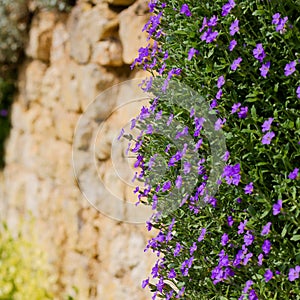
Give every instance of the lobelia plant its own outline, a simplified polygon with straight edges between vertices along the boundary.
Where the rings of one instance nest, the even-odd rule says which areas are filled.
[[[152,299],[300,299],[300,205],[299,200],[300,180],[300,80],[299,76],[300,60],[300,1],[253,0],[179,1],[167,1],[151,0],[148,6],[153,14],[143,29],[149,33],[149,46],[139,49],[139,55],[131,67],[139,65],[153,75],[142,87],[154,94],[149,107],[143,107],[139,116],[132,121],[132,126],[140,129],[141,133],[130,150],[138,156],[135,166],[141,170],[136,176],[146,186],[135,188],[139,201],[153,207],[154,215],[146,224],[149,231],[155,227],[158,231],[157,236],[149,240],[145,250],[157,253],[158,259],[149,277],[142,282],[142,288],[149,286],[153,294]],[[211,138],[220,133],[226,138],[226,148],[218,157],[223,162],[221,174],[213,183],[218,186],[217,194],[206,193],[210,175],[215,167],[212,152],[215,145]],[[186,88],[176,89],[176,83],[189,87],[204,99],[209,108],[202,117],[194,99],[195,95]],[[179,104],[182,100],[191,103],[190,109]],[[191,160],[191,153],[196,153],[199,160]],[[165,125],[163,134],[155,129]],[[214,119],[213,126],[205,128]],[[176,209],[167,208],[175,203]],[[162,80],[163,84],[158,84],[156,79]]]

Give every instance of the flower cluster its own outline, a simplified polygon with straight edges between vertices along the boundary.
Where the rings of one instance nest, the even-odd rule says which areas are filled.
[[[146,90],[153,91],[156,98],[151,101],[149,108],[143,108],[136,120],[141,133],[131,150],[137,155],[136,166],[142,170],[135,176],[145,183],[144,189],[137,188],[139,202],[151,205],[154,211],[153,216],[147,223],[148,230],[157,229],[156,235],[149,240],[145,250],[157,253],[158,260],[152,269],[151,276],[143,282],[143,287],[149,286],[153,293],[153,299],[249,299],[295,299],[300,292],[299,221],[300,208],[299,201],[300,182],[299,178],[300,124],[299,114],[300,98],[299,62],[300,56],[295,47],[299,42],[300,30],[297,18],[297,10],[291,0],[287,0],[284,4],[278,1],[231,0],[167,2],[152,0],[148,6],[154,14],[144,28],[154,42],[141,49],[133,66],[139,65],[164,81],[161,87],[151,80],[146,83]],[[199,115],[198,107],[181,107],[179,103],[195,102],[193,93],[184,89],[174,89],[173,81],[183,83],[191,87],[207,100],[209,107],[207,114],[215,117],[213,122]],[[213,195],[207,193],[211,185],[216,154],[224,164],[219,166],[220,173],[213,183],[219,190]],[[227,148],[220,151],[210,139],[221,134],[225,135]],[[152,172],[159,165],[158,156],[164,159],[165,173],[155,177]],[[160,135],[157,129],[163,124],[166,132]]]

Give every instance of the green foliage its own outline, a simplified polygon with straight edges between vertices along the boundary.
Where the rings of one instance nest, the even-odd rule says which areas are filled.
[[[33,239],[29,241],[23,237],[20,232],[15,238],[9,231],[4,223],[0,231],[0,299],[11,300],[30,300],[53,299],[53,296],[51,292],[51,283],[47,267],[47,262],[45,256]]]
[[[226,140],[226,146],[231,155],[225,163],[229,166],[239,165],[240,169],[236,175],[240,177],[237,184],[228,183],[225,174],[221,179],[219,190],[215,196],[216,206],[208,204],[203,207],[192,201],[191,197],[179,208],[170,214],[151,220],[152,226],[160,231],[160,235],[149,242],[148,247],[161,255],[159,263],[153,270],[152,275],[157,273],[163,284],[149,284],[153,294],[166,299],[174,299],[180,289],[185,288],[183,299],[224,299],[300,299],[300,279],[289,275],[295,267],[300,265],[300,206],[299,202],[300,180],[299,172],[294,179],[291,174],[296,168],[300,170],[300,96],[297,91],[300,87],[299,71],[300,59],[300,1],[281,1],[239,0],[227,16],[221,16],[222,7],[227,1],[218,0],[214,1],[171,1],[167,2],[165,8],[161,8],[163,1],[157,1],[155,11],[157,16],[163,11],[160,21],[156,19],[147,27],[159,44],[158,50],[153,47],[149,51],[141,50],[138,62],[154,74],[162,73],[163,80],[170,76],[170,70],[180,69],[181,73],[173,78],[192,88],[205,98],[209,106],[221,88],[216,85],[221,75],[226,80],[222,88],[222,96],[217,101],[217,116],[222,120],[226,119],[222,127]],[[166,137],[144,133],[142,139],[143,143],[138,152],[143,158],[143,167],[146,181],[150,161],[156,153],[165,159],[166,166],[178,148],[168,153],[160,149],[166,149]],[[172,106],[167,98],[162,97],[158,101],[155,113],[161,110],[164,116],[174,115],[174,120],[188,126],[190,135],[195,132],[195,123],[188,110]],[[218,24],[212,28],[219,33],[214,40],[207,42],[202,37],[208,26],[200,32],[205,16],[208,20],[214,15],[218,15]],[[149,190],[140,192],[146,203],[153,205],[153,196],[157,195],[158,201],[164,201],[168,193],[158,189],[158,183]],[[159,183],[163,184],[168,179],[172,184],[171,192],[175,191],[175,181],[182,165],[178,163],[168,171]],[[273,15],[279,12],[283,18],[288,16],[288,21],[281,31],[276,31],[276,24],[272,24]],[[252,51],[261,43],[267,56],[261,61],[255,58]],[[247,115],[242,117],[232,111],[233,104],[238,104],[249,109]],[[234,20],[239,20],[239,31],[230,36],[229,29]],[[270,61],[269,71],[266,77],[261,76],[260,67]],[[292,60],[297,64],[292,74],[285,74],[285,69]],[[262,142],[266,132],[273,132],[275,136],[268,144]],[[198,156],[208,159],[210,154],[205,147],[200,147]],[[272,245],[270,253],[265,253],[262,246],[267,239]],[[233,61],[239,57],[243,60],[235,71],[231,68]],[[262,126],[270,118],[274,118],[269,130],[263,131]],[[183,273],[183,265],[192,257],[192,262],[187,273]],[[261,234],[263,228],[269,221],[271,225],[270,232],[265,235]],[[245,241],[247,233],[253,235],[254,241],[248,246]],[[191,11],[190,16],[180,12],[185,3]],[[225,245],[221,245],[221,237],[227,233],[230,241]],[[274,213],[278,200],[284,201],[278,214]],[[154,126],[153,118],[144,118],[145,128],[150,124]],[[207,230],[204,240],[199,242],[198,237],[203,229]],[[231,52],[228,47],[233,38],[238,42]],[[253,280],[251,288],[243,292],[247,280]],[[253,183],[253,191],[248,193],[245,189],[249,182]],[[245,231],[238,233],[239,227],[247,219]],[[271,280],[266,280],[266,270],[271,270],[273,274]],[[239,251],[242,251],[242,261],[235,266]],[[204,181],[202,175],[195,182],[198,188]],[[189,59],[189,51],[193,48],[199,51]],[[177,256],[173,254],[179,242],[181,250]],[[176,273],[176,278],[170,278],[169,273],[173,268]],[[190,250],[194,243],[198,248],[193,254]],[[227,218],[232,217],[234,224],[229,226]],[[150,30],[160,22],[160,26],[155,31]],[[206,166],[206,176],[213,166]],[[227,255],[228,263],[219,261]],[[218,274],[220,281],[216,280],[212,273]],[[263,259],[261,265],[258,258],[262,253]],[[234,274],[225,276],[225,270]],[[250,260],[245,261],[247,254],[251,256]],[[173,296],[166,298],[172,290]]]

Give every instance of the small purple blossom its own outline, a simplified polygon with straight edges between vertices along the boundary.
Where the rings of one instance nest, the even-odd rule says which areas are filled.
[[[229,237],[227,233],[224,233],[221,238],[221,245],[224,246],[228,243]]]
[[[266,55],[262,45],[261,43],[260,43],[256,45],[256,49],[255,47],[253,51],[253,56],[258,60],[261,62],[262,62]]]
[[[278,200],[278,202],[273,205],[273,215],[278,215],[280,212],[282,208],[282,200]]]
[[[299,278],[300,268],[300,266],[296,266],[295,268],[291,268],[289,271],[289,276],[288,274],[289,281],[294,281]]]
[[[270,144],[272,139],[275,137],[275,133],[271,131],[272,132],[269,132],[263,136],[262,140],[262,144]]]
[[[229,0],[228,3],[227,2],[224,6],[223,4],[222,11],[221,15],[224,16],[228,15],[232,8],[234,8],[235,4],[234,0]]]
[[[288,76],[292,74],[296,71],[296,61],[294,60],[287,64],[286,65],[284,69],[285,73],[284,71],[285,76]]]
[[[172,268],[169,273],[168,276],[169,280],[170,279],[176,278],[177,275],[174,269]]]
[[[249,253],[245,255],[245,257],[243,261],[243,265],[247,265],[247,264],[252,257],[253,257],[253,253]]]
[[[180,244],[180,243],[177,242],[175,247],[174,251],[173,255],[174,253],[174,257],[178,256],[182,248]]]
[[[261,76],[265,78],[266,78],[267,75],[269,71],[270,67],[270,61],[267,62],[260,67],[262,68],[258,69],[261,71]]]
[[[8,115],[8,111],[5,109],[1,109],[0,112],[0,116],[3,117],[7,117]]]
[[[149,276],[148,278],[142,281],[142,288],[145,288],[149,283]]]
[[[262,126],[262,132],[266,132],[266,131],[270,130],[271,125],[274,119],[275,118],[269,118],[268,120],[264,121],[263,125]]]
[[[216,131],[220,130],[223,126],[225,124],[226,120],[224,117],[223,121],[220,117],[215,123],[214,128]]]
[[[198,239],[198,242],[200,242],[204,239],[206,232],[206,228],[203,228],[201,231],[201,233]]]
[[[192,56],[199,54],[199,51],[193,48],[191,48],[188,53],[188,60],[190,60],[194,57]]]
[[[289,173],[288,178],[292,180],[296,179],[298,176],[299,170],[300,169],[296,168],[291,172]]]
[[[189,17],[192,15],[190,10],[187,4],[183,4],[180,10],[180,13],[183,14],[184,14]]]
[[[254,289],[252,289],[249,293],[249,297],[248,295],[249,299],[250,300],[258,300],[258,297]]]
[[[233,50],[237,44],[237,41],[235,40],[231,40],[229,44],[229,48],[228,46],[229,50],[229,51],[233,51]]]
[[[282,20],[280,17],[279,22],[276,27],[276,31],[282,33],[286,32],[285,31],[285,25],[288,19],[287,15],[286,18],[285,16]]]
[[[227,222],[230,227],[232,227],[232,226],[234,222],[233,217],[232,216],[228,216],[227,218]]]
[[[239,20],[235,20],[235,21],[231,23],[230,28],[230,35],[233,36],[239,31]]]
[[[262,253],[258,255],[258,265],[261,266],[262,265],[263,257],[264,257]]]
[[[269,269],[267,269],[264,275],[265,281],[267,282],[271,280],[273,276],[273,272]]]
[[[225,80],[223,75],[219,77],[217,81],[217,86],[219,89],[225,84]],[[300,85],[299,87],[299,94],[300,92]]]
[[[240,173],[240,164],[238,163],[232,166],[230,165],[225,166],[223,170],[222,177],[225,177],[226,183],[229,185],[233,184],[234,185],[238,185],[240,181],[241,178]]]
[[[231,113],[232,114],[238,111],[241,106],[241,103],[237,103],[233,104],[232,108]]]
[[[193,242],[193,244],[190,248],[190,255],[194,255],[192,254],[197,250],[197,246],[196,242]]]
[[[250,288],[254,283],[252,280],[248,280],[245,285],[244,290],[243,288],[243,293],[247,293],[248,292]]]
[[[246,118],[247,116],[248,111],[248,107],[242,107],[241,107],[239,112],[238,110],[238,117],[241,118]]]
[[[253,190],[253,182],[250,182],[250,183],[246,185],[244,189],[246,195],[247,194],[252,194]]]
[[[298,86],[296,90],[297,98],[299,98],[300,100],[300,86]]]
[[[265,240],[263,243],[262,247],[262,251],[266,254],[268,254],[270,252],[271,248],[271,242],[269,240]]]
[[[244,236],[244,242],[246,246],[248,246],[252,244],[254,240],[254,235],[252,235],[250,231],[247,231],[245,235]]]
[[[238,58],[234,60],[231,66],[231,70],[235,71],[240,65],[241,61],[242,63],[242,59],[243,58],[239,57]]]
[[[272,24],[276,24],[275,25],[279,24],[280,20],[280,15],[281,17],[280,13],[275,13],[272,17]]]
[[[162,192],[164,192],[170,189],[171,187],[171,183],[172,182],[168,181],[164,183],[162,188]]]
[[[263,227],[261,234],[262,236],[265,235],[269,234],[270,230],[270,228],[272,224],[273,223],[269,222]]]
[[[245,219],[242,223],[241,221],[238,227],[239,231],[238,229],[238,234],[242,234],[244,232],[245,228],[246,225],[248,221],[246,220]]]
[[[208,26],[212,27],[217,25],[218,17],[215,15],[213,15],[209,20],[207,24]]]

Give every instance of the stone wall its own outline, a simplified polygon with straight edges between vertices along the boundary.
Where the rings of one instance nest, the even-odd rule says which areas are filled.
[[[141,288],[141,280],[148,276],[154,257],[147,257],[143,250],[146,244],[147,237],[145,225],[135,225],[114,220],[101,214],[83,197],[73,172],[72,159],[72,146],[75,127],[79,118],[98,94],[115,84],[126,80],[145,76],[139,72],[131,72],[129,67],[146,38],[141,29],[147,18],[147,1],[120,0],[79,1],[69,14],[57,13],[46,11],[35,12],[30,30],[25,62],[20,68],[19,83],[19,92],[13,105],[11,134],[6,146],[6,167],[0,177],[1,217],[7,220],[12,229],[20,219],[34,217],[37,232],[42,248],[47,252],[52,269],[53,283],[58,299],[63,299],[65,294],[73,295],[75,299],[98,299],[105,300],[126,299],[135,300],[150,299],[150,295]],[[110,152],[109,128],[117,121],[113,119],[106,124],[108,133],[99,140],[99,164],[104,182],[116,189],[124,200],[129,194],[127,185],[118,182],[117,175],[113,173]],[[97,113],[113,111],[115,106],[121,103],[122,96],[111,97],[101,105]],[[127,120],[128,116],[118,114],[118,122]]]

